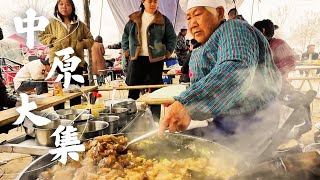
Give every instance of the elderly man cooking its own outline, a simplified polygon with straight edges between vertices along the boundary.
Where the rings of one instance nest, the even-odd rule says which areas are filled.
[[[188,29],[195,39],[203,45],[195,50],[194,49],[190,62],[190,71],[192,85],[178,97],[174,97],[175,101],[169,108],[168,112],[162,121],[159,134],[161,135],[168,127],[170,132],[183,131],[189,126],[191,119],[191,113],[195,113],[203,112],[212,114],[214,121],[207,128],[205,132],[205,137],[216,141],[236,151],[241,155],[248,160],[254,159],[265,150],[272,136],[276,131],[278,127],[279,115],[279,106],[276,98],[280,91],[281,83],[281,76],[273,61],[271,52],[268,42],[260,32],[244,21],[239,20],[227,21],[224,20],[225,6],[225,0],[189,0],[187,10]]]

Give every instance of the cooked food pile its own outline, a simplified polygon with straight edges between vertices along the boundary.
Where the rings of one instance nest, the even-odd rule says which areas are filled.
[[[237,174],[236,168],[224,167],[216,160],[205,158],[191,158],[193,157],[182,159],[148,159],[144,156],[139,154],[133,150],[125,150],[124,148],[128,141],[126,137],[122,136],[117,137],[112,135],[106,135],[97,137],[91,141],[85,142],[86,151],[80,155],[80,160],[76,162],[71,160],[65,165],[58,163],[51,168],[41,173],[37,180],[180,180],[203,179],[203,177],[212,177],[209,179],[226,179]]]

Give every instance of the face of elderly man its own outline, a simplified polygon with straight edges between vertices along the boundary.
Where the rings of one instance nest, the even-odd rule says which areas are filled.
[[[207,8],[203,7],[195,7],[188,10],[187,13],[188,27],[190,32],[196,40],[202,44],[204,44],[209,39],[213,32],[217,29],[221,22],[224,18],[224,8],[222,7],[214,8],[210,8],[210,12]]]

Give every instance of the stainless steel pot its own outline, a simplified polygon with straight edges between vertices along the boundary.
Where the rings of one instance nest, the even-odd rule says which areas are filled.
[[[72,121],[70,120],[55,120],[44,126],[34,126],[35,132],[35,137],[36,141],[39,145],[44,146],[55,147],[55,137],[50,137],[55,131],[58,127],[59,125],[66,126],[71,125]]]
[[[78,115],[82,113],[83,114],[89,114],[89,111],[85,109],[59,109],[61,110],[56,110],[56,112],[60,117],[62,119],[66,119],[67,117],[67,115]]]
[[[94,117],[93,115],[89,114],[83,114],[78,117],[78,115],[76,114],[72,114],[70,115],[66,115],[66,119],[70,120],[74,120],[76,122],[87,121],[87,120],[91,121]]]
[[[115,116],[103,115],[99,115],[101,116],[95,119],[95,120],[107,122],[109,123],[109,126],[107,128],[107,133],[112,134],[114,134],[118,132],[119,128],[119,116]]]
[[[83,142],[87,139],[90,139],[99,136],[107,134],[109,134],[108,129],[109,124],[108,122],[100,121],[89,121],[91,122],[87,122],[79,123],[75,124],[76,129],[77,127],[78,137],[81,142]]]
[[[135,101],[123,101],[125,102],[120,102],[113,105],[114,108],[127,108],[128,110],[127,114],[129,115],[134,114],[137,112],[137,108],[136,103]]]
[[[119,128],[121,128],[125,126],[126,125],[128,120],[127,119],[127,113],[128,109],[126,108],[112,108],[110,111],[110,108],[107,108],[107,109],[100,111],[99,114],[101,116],[119,116]]]

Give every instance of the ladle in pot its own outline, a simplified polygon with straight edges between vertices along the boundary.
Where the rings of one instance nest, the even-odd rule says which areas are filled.
[[[133,139],[134,140],[129,141],[125,147],[126,150],[130,145],[136,143],[147,138],[152,136],[158,133],[159,129],[159,128],[156,129],[151,131],[138,137]]]

